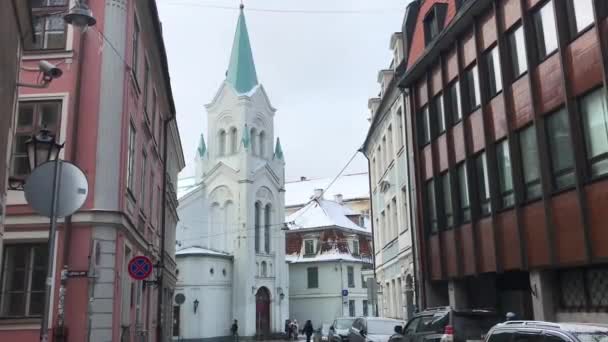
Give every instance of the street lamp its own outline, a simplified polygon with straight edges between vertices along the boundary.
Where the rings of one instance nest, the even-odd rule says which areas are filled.
[[[193,309],[194,313],[196,313],[199,305],[199,303],[198,299],[195,299],[193,303]]]
[[[34,135],[25,143],[27,151],[30,170],[32,171],[40,165],[48,161],[56,161],[58,158],[60,150],[63,148],[64,144],[57,143],[55,136],[51,134],[49,130],[43,128],[38,134]]]
[[[93,17],[92,12],[88,6],[80,1],[77,0],[75,6],[70,9],[68,13],[64,17],[64,21],[67,23],[80,28],[84,28],[96,25],[96,19]]]

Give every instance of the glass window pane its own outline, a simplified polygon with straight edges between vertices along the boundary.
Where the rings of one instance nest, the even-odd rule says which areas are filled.
[[[26,143],[30,138],[30,135],[26,134],[16,134],[15,137],[14,148],[13,146],[14,153],[19,154],[27,154],[27,150]],[[24,156],[27,157],[27,155]]]
[[[538,12],[534,14],[534,21],[537,35],[539,59],[543,59],[557,49],[558,41],[554,14],[553,3],[550,1],[542,7]]]
[[[435,98],[434,103],[435,119],[437,120],[438,126],[438,131],[440,132],[444,132],[446,128],[446,122],[444,112],[443,97],[444,96],[440,95]]]
[[[442,192],[444,203],[443,201],[446,222],[446,226],[449,227],[453,226],[453,214],[451,194],[451,184],[450,180],[449,173],[447,173],[442,176]]]
[[[44,303],[45,295],[44,291],[39,291],[41,292],[35,292],[31,293],[30,298],[29,316],[41,316],[44,309]]]
[[[480,92],[478,74],[477,70],[477,66],[473,66],[473,67],[466,71],[465,76],[466,86],[466,90],[467,94],[465,94],[467,99],[466,106],[467,104],[466,112],[469,113],[475,109],[480,105]]]
[[[47,33],[46,36],[46,44],[45,48],[50,49],[60,49],[64,48],[65,44],[65,36],[63,32],[59,32],[57,33]]]
[[[555,179],[554,184],[556,188],[560,188],[574,184],[573,170],[574,166],[574,160],[569,128],[568,115],[567,110],[563,109],[548,117],[547,122],[547,134],[550,152],[553,175]],[[569,175],[566,177],[560,177],[564,175]]]
[[[2,309],[0,313],[0,316],[9,317],[21,317],[25,315],[25,293],[21,292],[22,293],[9,293],[3,294],[2,299]]]
[[[46,30],[49,31],[63,31],[66,25],[62,15],[54,15],[46,17]]]
[[[436,203],[435,194],[434,183],[432,180],[427,183],[427,209],[428,213],[429,225],[431,232],[437,232],[437,220]]]
[[[462,117],[461,106],[459,83],[460,82],[456,81],[448,88],[448,106],[449,114],[453,121],[455,122],[459,121]]]
[[[516,78],[522,74],[527,71],[527,58],[525,42],[524,37],[523,29],[521,26],[508,35],[508,39],[509,47],[509,51],[511,58],[511,64],[513,73],[513,77]]]
[[[580,32],[588,26],[592,24],[594,20],[593,13],[593,5],[592,0],[571,0],[572,4],[573,4],[575,17],[576,25],[577,32]]]
[[[478,197],[479,195],[481,214],[488,214],[490,211],[490,201],[489,203],[490,196],[488,178],[488,174],[486,157],[485,153],[483,153],[477,157],[476,162],[476,168],[477,174],[476,174],[478,185]]]
[[[526,186],[527,198],[537,197],[531,195],[538,195],[536,189],[530,189],[530,187],[534,187],[540,180],[538,148],[537,147],[536,134],[534,126],[530,126],[520,132],[519,136],[522,159],[522,165],[524,182]]]
[[[59,116],[60,110],[60,102],[45,102],[39,104],[40,115],[39,118],[39,123],[40,127],[47,128],[52,131],[56,129],[57,120]]]
[[[24,176],[26,175],[30,172],[29,167],[29,160],[27,156],[25,155],[26,156],[20,155],[22,156],[14,156],[13,158],[12,173],[13,176]]]
[[[19,105],[18,121],[17,126],[19,128],[24,128],[31,127],[33,123],[34,108],[34,104],[33,103],[21,102]]]
[[[599,89],[582,98],[580,105],[585,135],[587,158],[591,160],[591,172],[593,176],[598,176],[608,172],[606,160],[603,155],[608,153],[608,109],[604,89]]]
[[[507,207],[513,204],[513,195],[512,193],[513,189],[511,161],[508,142],[509,141],[505,140],[497,145],[497,158],[499,178],[499,184],[502,200],[502,208]]]
[[[458,167],[459,195],[461,210],[465,211],[470,207],[470,203],[468,191],[468,182],[467,178],[466,165],[463,163]]]
[[[489,89],[488,88],[489,94],[488,92],[489,97],[492,97],[502,90],[501,67],[498,50],[495,46],[485,57],[486,69],[486,73],[488,77]]]

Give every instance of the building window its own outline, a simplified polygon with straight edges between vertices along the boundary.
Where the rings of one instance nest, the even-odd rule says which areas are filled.
[[[608,173],[608,109],[605,90],[601,88],[583,97],[580,101],[580,110],[583,121],[587,158],[588,158],[592,177],[596,177]]]
[[[251,140],[251,151],[253,155],[256,155],[257,151],[257,133],[255,129],[256,128],[251,128],[250,134]]]
[[[152,195],[150,196],[149,197],[149,207],[150,221],[151,223],[152,219],[154,196]],[[150,184],[149,189],[154,189],[154,174],[151,170],[150,177]]]
[[[593,24],[594,20],[593,7],[593,0],[568,0],[569,13],[569,17],[572,18],[572,36],[576,36],[576,35],[584,30],[588,27]]]
[[[574,170],[574,159],[572,147],[572,142],[570,138],[570,131],[568,117],[568,113],[565,108],[547,117],[546,130],[550,154],[553,179],[553,186],[555,190],[562,189],[574,185],[575,181]]]
[[[145,60],[144,63],[144,73],[143,94],[143,102],[144,112],[146,120],[150,120],[149,116],[148,107],[148,93],[149,83],[150,71],[149,64],[147,60]]]
[[[454,123],[459,121],[462,119],[462,115],[461,100],[459,83],[456,79],[452,84],[448,86],[446,93],[446,107],[447,105],[446,112],[447,110],[446,117],[450,118]]]
[[[436,207],[435,193],[434,184],[433,180],[429,180],[426,185],[427,205],[427,211],[428,223],[429,231],[432,233],[436,233],[438,227]]]
[[[399,129],[397,133],[398,139],[398,143],[399,151],[404,145],[404,133],[403,120],[402,109],[400,108],[399,107],[396,118],[398,122],[398,125]]]
[[[271,215],[271,206],[272,205],[268,204],[265,207],[265,217],[264,238],[264,249],[266,253],[270,253],[270,237]]]
[[[485,152],[483,152],[477,156],[475,161],[476,167],[477,189],[478,191],[480,215],[484,216],[489,214],[491,210],[490,195],[489,180],[488,176],[487,161]]]
[[[63,18],[64,13],[68,11],[68,0],[35,0],[31,2],[35,41],[32,47],[34,49],[65,49],[66,45],[66,30],[67,26]]]
[[[492,98],[502,90],[502,79],[501,66],[498,48],[497,45],[484,55],[485,71],[487,76],[488,82],[488,98]]]
[[[369,316],[368,305],[368,300],[364,300],[362,301],[363,309],[363,316],[365,317]]]
[[[356,314],[355,309],[355,301],[353,300],[349,300],[349,316],[351,317],[355,317]]]
[[[501,200],[501,208],[507,208],[514,205],[514,196],[512,174],[512,168],[511,157],[510,155],[508,142],[506,139],[496,145],[496,155],[498,167],[498,177]]]
[[[146,179],[147,159],[147,155],[145,151],[142,151],[142,160],[141,169],[140,190],[140,209],[143,213],[144,209],[144,201],[146,197]]]
[[[428,45],[439,33],[440,29],[439,22],[435,9],[431,9],[427,15],[424,20],[425,40],[425,44]]]
[[[261,215],[261,204],[258,202],[255,203],[254,214],[254,220],[255,228],[254,226],[255,244],[255,252],[258,253],[260,252],[260,243]]]
[[[475,64],[474,66],[470,68],[464,72],[464,84],[466,93],[465,96],[465,113],[471,113],[480,106],[480,98],[481,100],[480,92],[479,79],[477,67]]]
[[[430,115],[428,106],[426,106],[421,110],[419,119],[420,125],[420,129],[421,145],[424,145],[430,142],[431,136]]]
[[[218,154],[219,156],[223,156],[226,155],[226,137],[227,139],[226,131],[222,129],[219,133],[218,136]]]
[[[457,166],[458,186],[459,196],[460,222],[463,223],[469,222],[471,219],[470,201],[468,189],[468,181],[467,174],[466,165],[464,162]]]
[[[32,317],[41,316],[43,312],[45,296],[45,283],[48,255],[47,244],[30,244],[10,245],[6,244],[4,248],[4,252],[2,272],[2,279],[0,297],[0,317],[7,318]]]
[[[451,183],[450,176],[449,172],[447,172],[441,176],[442,187],[443,205],[444,209],[445,225],[446,228],[452,227],[454,223],[453,218],[453,211],[451,193]]]
[[[305,255],[313,255],[315,254],[314,245],[314,240],[305,240]]]
[[[523,27],[519,26],[507,34],[507,42],[508,46],[513,79],[517,78],[521,75],[526,72],[528,67],[527,62],[527,55]]]
[[[354,288],[355,286],[354,266],[348,266],[347,269],[347,275],[348,287],[350,288]]]
[[[24,178],[30,173],[29,159],[28,159],[26,143],[33,135],[38,134],[41,129],[48,129],[52,135],[58,132],[62,103],[60,100],[53,101],[19,102],[18,114],[16,126],[15,137],[13,145],[12,166],[11,174],[15,177]]]
[[[389,125],[389,126],[387,130],[387,137],[388,135],[387,142],[387,153],[388,165],[393,159],[394,155],[393,136],[393,132],[392,125]]]
[[[359,256],[360,254],[360,244],[358,240],[353,240],[353,247],[352,254],[356,256]]]
[[[542,61],[549,55],[558,49],[558,39],[554,13],[553,2],[549,1],[540,8],[537,12],[533,14],[533,20],[535,29],[537,46],[537,55],[538,61]]]
[[[601,312],[608,307],[608,298],[605,293],[608,293],[608,268],[604,267],[591,267],[589,268],[577,268],[562,270],[558,272],[558,280],[557,284],[561,308],[571,311]]]
[[[268,272],[267,269],[267,263],[264,261],[262,261],[261,264],[261,277],[267,277]]]
[[[259,156],[263,158],[265,157],[265,143],[266,145],[265,133],[263,130],[259,135]]]
[[[131,121],[129,127],[128,149],[127,154],[128,152],[127,159],[127,188],[132,191],[134,190],[134,178],[135,156],[135,136],[136,132],[134,124]]]
[[[136,16],[134,16],[134,25],[132,39],[132,52],[133,50],[131,65],[133,73],[136,77],[137,80],[138,67],[139,49],[139,40],[140,28],[138,20]]]
[[[317,288],[319,287],[318,280],[318,268],[316,267],[311,267],[307,268],[307,288],[311,289],[313,288]]]
[[[181,336],[180,331],[180,305],[174,305],[173,308],[173,318],[172,335],[173,337],[177,337]]]
[[[525,199],[530,200],[541,197],[540,171],[539,158],[535,128],[534,126],[530,126],[520,131],[519,135],[520,151],[522,158],[522,167],[525,190]]]
[[[446,121],[443,101],[443,97],[440,93],[440,95],[436,96],[433,101],[433,115],[434,119],[437,124],[438,133],[443,133],[446,129]]]
[[[361,274],[361,278],[362,288],[367,288],[368,286],[367,287],[367,283],[366,279],[365,279],[363,274]]]
[[[233,126],[230,130],[230,151],[232,154],[236,154],[237,152],[238,142],[237,129],[234,127]]]

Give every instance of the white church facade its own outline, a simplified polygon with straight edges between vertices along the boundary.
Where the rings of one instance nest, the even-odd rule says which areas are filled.
[[[179,272],[175,294],[183,294],[185,300],[175,308],[176,318],[174,335],[184,341],[202,341],[219,340],[230,336],[230,328],[234,319],[238,320],[239,336],[266,336],[283,331],[284,322],[289,316],[289,275],[285,257],[285,234],[282,229],[284,220],[284,156],[278,138],[275,145],[274,118],[276,110],[272,106],[262,85],[258,82],[243,11],[241,6],[227,74],[216,95],[206,107],[208,118],[207,145],[202,133],[196,156],[196,186],[180,198],[178,212],[180,219],[177,229],[178,244],[176,255]]]

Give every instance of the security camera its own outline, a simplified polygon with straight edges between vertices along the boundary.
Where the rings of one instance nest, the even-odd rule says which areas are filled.
[[[45,81],[50,81],[54,79],[58,78],[62,76],[62,70],[53,64],[47,61],[43,60],[39,62],[39,70],[43,73]]]

